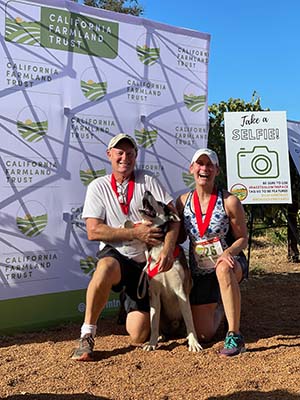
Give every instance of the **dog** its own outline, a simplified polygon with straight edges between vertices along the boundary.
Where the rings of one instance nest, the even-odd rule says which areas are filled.
[[[179,331],[183,321],[185,325],[185,331],[187,335],[189,351],[197,352],[203,349],[198,341],[193,321],[189,298],[189,295],[192,285],[191,275],[187,265],[186,259],[182,248],[178,246],[176,257],[173,265],[171,269],[165,272],[158,273],[157,259],[163,247],[163,243],[149,249],[147,266],[149,286],[150,310],[150,323],[151,333],[149,342],[142,347],[146,351],[151,351],[156,349],[160,334],[169,335],[174,335]],[[139,210],[144,220],[152,221],[152,225],[160,228],[164,233],[167,231],[168,223],[172,221],[180,221],[179,217],[174,213],[164,204],[155,200],[151,192],[146,191],[143,197],[143,209]]]

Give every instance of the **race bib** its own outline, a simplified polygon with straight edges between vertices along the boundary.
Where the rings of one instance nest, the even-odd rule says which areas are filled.
[[[201,240],[196,242],[194,248],[194,252],[198,268],[201,269],[215,269],[215,264],[219,256],[223,253],[223,249],[219,238],[216,237],[208,240]]]

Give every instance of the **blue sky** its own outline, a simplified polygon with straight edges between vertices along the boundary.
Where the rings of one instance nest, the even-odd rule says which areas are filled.
[[[145,9],[144,17],[152,20],[211,34],[209,74],[209,104],[232,98],[240,98],[250,102],[254,90],[258,92],[263,107],[268,107],[273,111],[286,111],[288,120],[300,121],[300,0],[287,0],[279,2],[274,2],[262,0],[253,0],[249,2],[238,0],[187,0],[179,2],[172,0],[140,0],[139,2]]]
[[[218,103],[231,97],[250,101],[255,90],[261,98],[261,103],[264,108],[268,107],[273,111],[286,111],[288,120],[300,121],[300,0],[287,0],[279,2],[262,0],[253,0],[246,2],[239,0],[185,0],[180,2],[172,0],[139,0],[139,4],[143,6],[145,10],[143,17],[155,21],[211,34],[209,74],[209,104]]]

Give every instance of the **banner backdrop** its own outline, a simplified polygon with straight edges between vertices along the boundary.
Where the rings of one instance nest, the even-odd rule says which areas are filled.
[[[6,1],[0,0],[1,63],[0,78],[0,130],[1,140],[0,159],[1,165],[0,188],[1,231],[0,240],[0,298],[1,330],[8,330],[82,316],[85,290],[95,266],[95,255],[98,244],[87,240],[81,213],[87,185],[95,178],[110,172],[110,164],[106,156],[106,147],[112,136],[124,131],[134,136],[139,146],[138,168],[154,173],[174,196],[192,186],[193,179],[188,173],[189,161],[196,148],[206,146],[208,130],[207,109],[207,77],[210,35],[157,23],[144,19],[83,6],[73,2],[56,0]],[[106,307],[115,308],[118,302],[113,296]]]
[[[288,133],[288,138],[289,148],[290,154],[296,167],[299,174],[300,174],[300,122],[291,121],[287,121]]]

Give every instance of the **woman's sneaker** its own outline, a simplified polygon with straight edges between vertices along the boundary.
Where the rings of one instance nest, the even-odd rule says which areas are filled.
[[[75,348],[71,356],[72,359],[78,361],[93,361],[93,350],[95,342],[93,337],[91,336],[93,335],[88,335],[84,337],[79,339],[78,343],[78,347]]]
[[[228,357],[235,356],[242,353],[246,351],[245,346],[244,338],[241,334],[237,334],[233,332],[228,332],[226,336],[223,349],[219,351],[219,355],[222,357]]]

